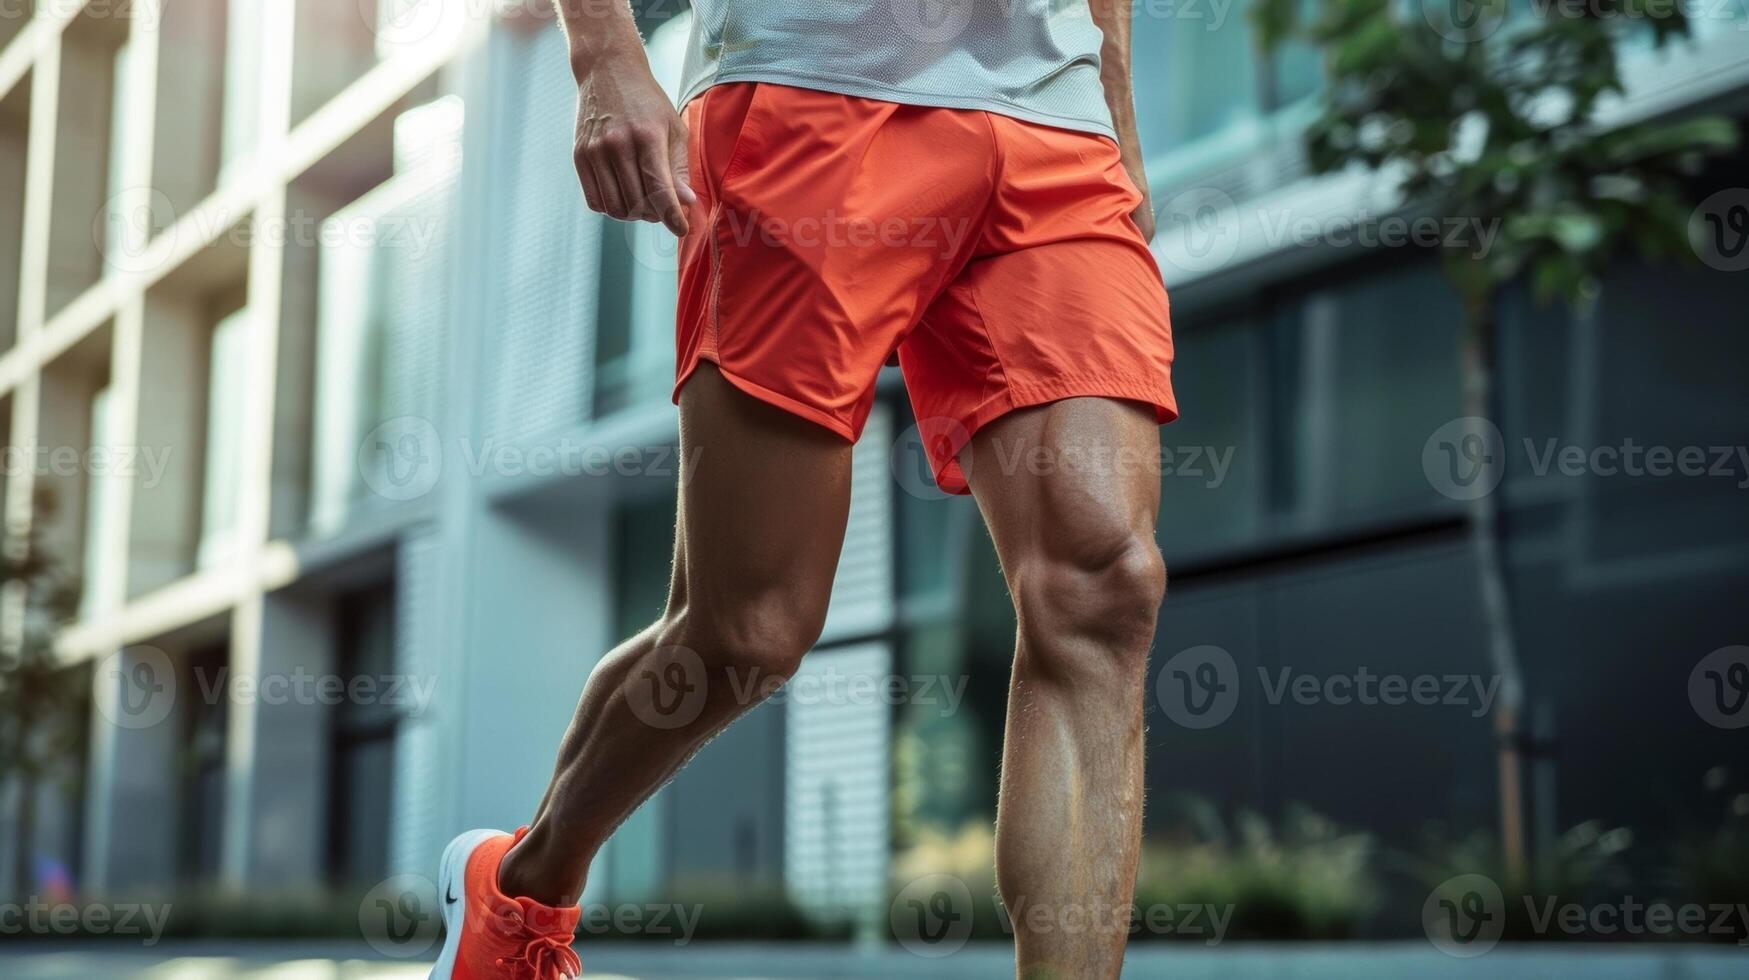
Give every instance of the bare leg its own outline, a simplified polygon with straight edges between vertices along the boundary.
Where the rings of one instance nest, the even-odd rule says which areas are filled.
[[[998,888],[1016,929],[1018,975],[1025,980],[1115,978],[1121,972],[1139,854],[1143,780],[1143,702],[1146,664],[1166,572],[1153,536],[1159,497],[1158,434],[1151,413],[1125,402],[1081,397],[1011,414],[985,428],[973,442],[968,479],[992,533],[1017,612],[1018,638],[1009,702],[996,838]]]
[[[708,362],[688,381],[681,398],[681,451],[697,464],[681,482],[673,583],[664,617],[608,654],[591,674],[559,752],[555,773],[527,837],[510,852],[500,870],[500,885],[507,894],[565,906],[578,900],[590,862],[611,832],[710,739],[793,674],[822,628],[848,513],[851,449],[839,436],[740,393]]]

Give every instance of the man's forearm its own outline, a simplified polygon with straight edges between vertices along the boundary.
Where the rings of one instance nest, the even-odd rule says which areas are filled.
[[[1118,132],[1131,139],[1136,131],[1136,122],[1132,84],[1132,34],[1133,0],[1089,0],[1094,21],[1104,34],[1101,56],[1101,74],[1107,101]]]
[[[645,58],[643,43],[636,24],[635,16],[628,0],[552,0],[566,35],[573,72],[579,76],[599,62],[631,57]]]

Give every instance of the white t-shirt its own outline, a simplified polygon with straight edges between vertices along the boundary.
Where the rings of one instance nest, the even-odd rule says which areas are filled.
[[[693,0],[694,15],[681,92],[682,106],[718,82],[769,82],[905,104],[985,110],[1039,124],[1115,137],[1100,75],[1102,36],[1085,0]]]

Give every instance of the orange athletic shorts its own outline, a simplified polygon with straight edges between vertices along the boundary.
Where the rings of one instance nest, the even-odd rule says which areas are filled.
[[[937,484],[946,492],[968,492],[956,456],[978,429],[1011,410],[1083,395],[1145,403],[1161,424],[1176,418],[1168,302],[1157,265],[1131,217],[1141,200],[1112,140],[1033,124],[989,112],[912,106],[764,83],[714,86],[688,106],[691,181],[698,198],[680,255],[675,398],[701,359],[713,362],[738,389],[855,441],[871,411],[877,374],[896,350]]]

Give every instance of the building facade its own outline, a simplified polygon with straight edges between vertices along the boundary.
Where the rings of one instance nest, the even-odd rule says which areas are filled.
[[[430,873],[443,842],[464,828],[521,824],[536,805],[582,681],[602,652],[656,615],[665,597],[679,469],[671,391],[676,248],[664,231],[588,214],[570,166],[574,91],[551,16],[457,0],[193,0],[121,7],[46,1],[0,29],[0,408],[9,434],[5,508],[9,541],[32,535],[82,582],[78,617],[57,639],[59,656],[92,677],[87,742],[72,786],[33,795],[35,841],[0,851],[6,869],[60,869],[94,895],[204,886],[281,890],[367,885],[399,872]],[[1486,710],[1335,711],[1246,691],[1225,724],[1187,727],[1167,707],[1162,674],[1180,651],[1216,647],[1239,676],[1488,675],[1462,507],[1423,468],[1429,438],[1458,414],[1458,305],[1425,250],[1353,245],[1335,232],[1393,213],[1370,178],[1310,176],[1297,143],[1320,73],[1306,51],[1260,58],[1242,12],[1137,7],[1138,104],[1163,231],[1156,248],[1173,299],[1183,420],[1171,427],[1160,536],[1174,576],[1150,678],[1150,829],[1167,830],[1184,795],[1273,814],[1295,803],[1398,841],[1431,823],[1489,828],[1498,797]],[[916,830],[990,820],[1013,620],[976,507],[927,485],[898,377],[892,376],[856,452],[852,516],[824,639],[791,689],[716,741],[611,840],[589,882],[590,898],[632,902],[726,880],[781,888],[815,914],[857,916],[885,903],[892,853]],[[1528,776],[1540,839],[1589,817],[1674,835],[1732,737],[1689,707],[1688,670],[1707,652],[1745,641],[1749,510],[1735,481],[1555,478],[1513,464],[1504,487],[1510,579],[1521,610],[1527,698],[1549,743]],[[1749,445],[1745,274],[1629,264],[1584,315],[1509,301],[1503,355],[1507,443]],[[1681,52],[1636,51],[1621,119],[1713,108],[1742,116],[1749,93],[1749,36],[1741,19],[1704,19]],[[645,12],[652,65],[674,87],[690,15],[675,3]],[[844,696],[846,678],[900,678],[904,697]],[[1743,183],[1741,157],[1698,178],[1701,197]],[[1623,799],[1622,772],[1656,783],[1656,793]],[[1,819],[20,826],[16,784]]]

